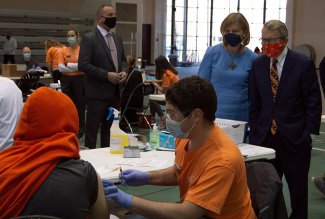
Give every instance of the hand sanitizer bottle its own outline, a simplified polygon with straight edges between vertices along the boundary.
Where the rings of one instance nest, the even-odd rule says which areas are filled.
[[[153,127],[151,132],[150,133],[150,141],[151,149],[153,150],[157,150],[155,149],[159,148],[159,132],[156,124],[153,124]]]

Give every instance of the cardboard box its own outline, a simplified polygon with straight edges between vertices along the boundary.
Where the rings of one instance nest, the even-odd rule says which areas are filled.
[[[5,77],[19,77],[23,76],[26,72],[26,65],[24,64],[2,64],[2,76]]]

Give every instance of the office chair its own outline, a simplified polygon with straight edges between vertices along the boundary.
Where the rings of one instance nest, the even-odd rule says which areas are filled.
[[[150,128],[150,123],[147,118],[145,110],[149,107],[144,105],[144,97],[154,93],[155,89],[154,85],[150,83],[142,83],[142,74],[141,77],[141,83],[139,79],[136,84],[133,79],[133,83],[131,84],[126,83],[125,87],[122,93],[121,104],[121,116],[120,127],[125,130],[128,127],[133,134],[132,125],[139,125],[139,118],[143,118]],[[139,73],[138,75],[137,77],[139,77]]]
[[[314,47],[308,44],[302,44],[298,46],[291,49],[295,51],[303,54],[310,58],[311,60],[315,61],[316,57],[316,53],[314,48],[312,48]]]
[[[40,87],[44,86],[44,84],[40,83],[39,82],[40,77],[38,73],[27,73],[20,78],[17,85],[22,92],[23,98],[24,103],[29,95],[35,90]]]
[[[267,162],[252,162],[246,166],[247,177],[247,181],[251,196],[252,205],[256,215],[260,219],[288,219],[288,216],[284,199],[282,191],[282,182],[276,170],[272,164]]]

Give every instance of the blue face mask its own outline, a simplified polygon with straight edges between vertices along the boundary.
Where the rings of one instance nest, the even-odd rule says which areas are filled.
[[[75,45],[77,42],[76,37],[68,37],[67,39],[67,43],[68,42],[70,46]]]
[[[191,113],[190,115],[186,117],[183,121],[179,122],[177,122],[171,119],[167,116],[166,121],[166,126],[168,133],[169,131],[171,135],[177,138],[183,139],[187,139],[189,135],[189,133],[193,128],[195,124],[193,124],[193,125],[187,133],[183,132],[181,129],[181,124],[190,117]]]
[[[241,40],[240,36],[234,33],[228,33],[224,35],[224,38],[227,44],[228,44],[232,47],[234,47],[240,44],[242,40]]]
[[[23,56],[24,60],[29,60],[31,57],[31,53],[23,53]]]

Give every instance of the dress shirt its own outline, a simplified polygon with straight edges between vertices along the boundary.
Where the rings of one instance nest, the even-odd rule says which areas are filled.
[[[111,34],[111,31],[108,32],[108,31],[101,27],[102,26],[97,25],[97,28],[100,32],[104,38],[107,45],[108,45],[108,43],[107,34]]]
[[[116,46],[113,38],[111,38],[111,41],[109,41],[109,37],[113,37],[111,31],[108,31],[98,25],[97,26],[98,30],[100,31],[104,38],[106,43],[108,46],[111,53],[112,58],[116,71],[117,72],[118,72],[118,68],[117,53]]]
[[[285,48],[280,55],[276,58],[278,61],[276,65],[277,67],[279,80],[280,82],[281,77],[284,64],[287,53],[288,52],[288,48],[286,46]],[[270,70],[272,66],[272,59],[270,62]]]

